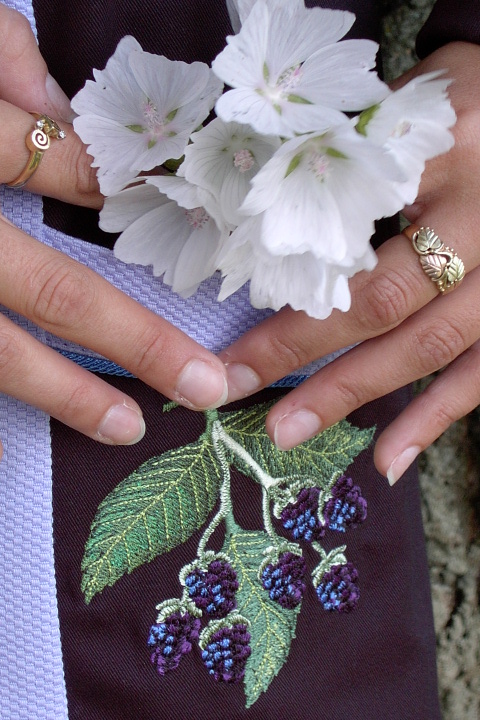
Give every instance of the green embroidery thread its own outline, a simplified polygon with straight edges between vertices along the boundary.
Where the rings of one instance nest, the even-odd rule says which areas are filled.
[[[180,570],[181,597],[164,600],[157,608],[159,614],[148,639],[152,662],[161,676],[175,668],[198,640],[205,668],[214,679],[228,683],[243,680],[248,708],[268,687],[288,657],[305,588],[306,567],[299,541],[308,540],[321,559],[311,576],[320,602],[327,610],[350,611],[358,600],[357,571],[345,560],[345,544],[326,554],[319,541],[326,528],[342,531],[364,520],[367,507],[358,487],[343,475],[356,456],[370,445],[375,428],[360,430],[344,420],[301,446],[287,452],[278,451],[265,433],[265,418],[273,402],[243,410],[230,412],[206,411],[206,429],[196,442],[149,459],[115,488],[100,505],[93,522],[82,564],[82,588],[87,604],[98,593],[134,569],[187,541],[194,532],[202,528],[216,504],[219,508],[202,533],[195,559]],[[250,532],[240,527],[235,520],[230,483],[232,466],[261,486],[263,529]],[[213,533],[224,524],[225,541],[220,554],[207,549]],[[291,540],[277,534],[273,518],[281,519],[285,528],[290,530]],[[169,403],[163,410],[171,411],[174,407]],[[201,632],[201,619],[208,621]]]

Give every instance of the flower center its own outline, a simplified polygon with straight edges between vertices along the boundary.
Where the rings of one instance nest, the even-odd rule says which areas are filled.
[[[210,219],[209,215],[203,207],[198,207],[193,209],[184,211],[188,222],[194,229],[201,229],[204,225],[208,223]]]
[[[307,158],[307,167],[309,171],[313,173],[316,178],[323,182],[328,178],[331,168],[330,158],[324,153],[316,151],[312,151]]]
[[[240,173],[244,173],[250,170],[254,166],[255,162],[254,156],[250,150],[244,148],[234,153],[233,158],[233,162],[234,166],[238,169]]]
[[[143,105],[143,114],[148,130],[157,136],[164,134],[165,126],[164,120],[160,115],[156,106],[149,98]]]

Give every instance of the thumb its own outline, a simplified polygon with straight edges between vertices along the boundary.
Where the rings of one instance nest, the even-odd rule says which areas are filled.
[[[49,73],[46,63],[41,55],[35,38],[27,18],[20,13],[0,3],[0,98],[27,111],[36,111],[70,123],[75,115],[71,109],[69,100],[58,84]]]

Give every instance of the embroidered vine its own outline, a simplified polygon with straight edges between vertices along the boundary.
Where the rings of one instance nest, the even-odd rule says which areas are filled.
[[[370,444],[375,429],[358,429],[344,420],[296,449],[284,453],[275,448],[264,431],[265,419],[270,403],[232,412],[207,411],[205,431],[197,441],[150,459],[119,484],[100,504],[84,551],[82,588],[87,604],[99,592],[139,566],[187,541],[193,533],[205,526],[194,559],[179,570],[180,597],[167,599],[157,606],[158,614],[147,641],[152,663],[161,676],[176,668],[184,656],[198,643],[202,662],[213,680],[231,683],[243,680],[248,708],[268,687],[287,659],[307,581],[307,569],[301,545],[308,542],[320,558],[310,577],[321,606],[329,611],[348,612],[355,608],[359,599],[358,571],[347,559],[344,544],[326,553],[320,542],[327,531],[344,532],[366,520],[367,505],[360,488],[345,472],[356,456]],[[239,526],[235,519],[231,490],[231,466],[261,486],[263,529],[250,531]],[[212,537],[220,526],[224,531],[224,542],[220,553],[208,548]],[[217,510],[207,525],[207,520],[217,505]]]

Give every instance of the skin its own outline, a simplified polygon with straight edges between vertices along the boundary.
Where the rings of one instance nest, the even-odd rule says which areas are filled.
[[[416,204],[404,210],[409,222],[433,227],[447,245],[453,246],[465,263],[467,276],[460,288],[442,297],[420,268],[417,257],[403,235],[391,238],[378,252],[378,267],[371,273],[360,273],[351,281],[352,307],[348,313],[335,312],[322,322],[287,308],[267,319],[216,357],[172,326],[125,296],[89,269],[41,244],[0,217],[0,302],[57,335],[85,345],[125,367],[160,392],[194,410],[217,406],[227,400],[245,397],[315,359],[343,347],[357,345],[278,402],[267,416],[267,432],[281,449],[291,448],[342,418],[365,403],[428,374],[446,368],[378,438],[374,464],[394,483],[419,453],[434,441],[450,424],[474,408],[480,401],[479,347],[480,329],[479,279],[480,187],[480,47],[455,42],[434,53],[397,82],[397,86],[424,72],[446,68],[454,81],[449,93],[458,116],[455,149],[427,164]],[[29,157],[23,140],[32,127],[31,109],[50,114],[67,130],[67,139],[53,142],[27,189],[83,206],[101,208],[102,198],[84,146],[68,124],[68,102],[47,76],[47,69],[25,18],[0,4],[0,37],[3,53],[0,63],[0,112],[7,143],[3,149],[0,182],[9,182],[19,175]],[[119,444],[135,443],[143,434],[141,410],[132,399],[31,338],[6,318],[0,315],[0,390],[37,407],[100,442]]]

